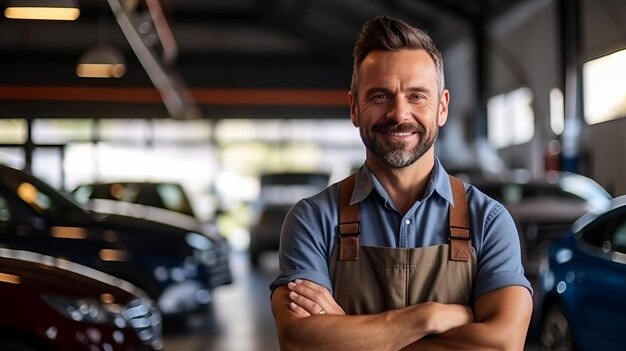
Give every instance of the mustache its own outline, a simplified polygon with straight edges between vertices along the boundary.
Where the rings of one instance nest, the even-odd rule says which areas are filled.
[[[374,130],[382,132],[391,133],[417,133],[422,134],[425,132],[425,128],[419,124],[413,123],[396,123],[393,121],[386,120],[388,121],[383,121],[376,123],[373,127]]]

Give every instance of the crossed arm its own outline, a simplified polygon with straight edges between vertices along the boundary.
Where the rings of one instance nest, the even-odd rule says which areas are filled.
[[[472,311],[467,306],[429,302],[377,314],[361,315],[346,315],[325,287],[306,281],[297,281],[276,289],[272,296],[272,308],[276,322],[281,350],[486,350],[523,350],[526,335],[532,311],[532,300],[528,290],[520,286],[512,286],[490,292],[478,298]]]

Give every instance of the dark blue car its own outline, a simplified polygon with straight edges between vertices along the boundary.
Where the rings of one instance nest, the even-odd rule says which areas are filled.
[[[569,235],[553,242],[549,248],[540,270],[540,280],[536,310],[540,321],[539,332],[542,349],[549,350],[624,350],[626,346],[626,195],[613,199],[609,209],[600,213],[588,213],[575,222]]]
[[[212,301],[212,290],[221,285],[231,283],[232,279],[229,263],[229,246],[224,237],[206,227],[185,225],[171,221],[167,223],[115,214],[99,214],[85,210],[39,179],[23,171],[0,165],[0,247],[33,251],[56,257],[65,258],[123,279],[146,291],[157,303],[164,315],[171,316],[200,310]]]

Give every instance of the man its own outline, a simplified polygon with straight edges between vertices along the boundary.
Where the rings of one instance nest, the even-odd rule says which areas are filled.
[[[281,350],[522,350],[532,310],[531,287],[523,273],[518,236],[512,218],[502,206],[476,189],[448,175],[434,154],[434,142],[448,115],[449,93],[445,88],[441,54],[425,33],[402,22],[382,15],[365,24],[355,46],[352,84],[349,96],[351,119],[366,146],[366,162],[356,174],[295,205],[286,218],[281,235],[280,274],[272,284],[272,309],[275,317]]]

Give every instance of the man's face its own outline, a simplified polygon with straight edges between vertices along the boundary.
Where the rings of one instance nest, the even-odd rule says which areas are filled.
[[[447,117],[449,94],[446,89],[440,95],[435,64],[425,50],[398,50],[396,51],[374,51],[367,55],[359,70],[358,97],[350,95],[351,115],[353,124],[359,128],[361,137],[369,152],[385,165],[391,168],[401,168],[412,164],[432,148],[436,139],[439,127],[444,125]]]

